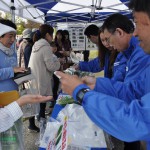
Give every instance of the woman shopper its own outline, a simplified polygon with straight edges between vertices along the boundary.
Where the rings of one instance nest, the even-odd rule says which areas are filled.
[[[30,67],[31,67],[32,72],[36,78],[36,82],[35,83],[37,86],[39,94],[44,95],[42,96],[53,95],[52,90],[52,84],[53,76],[53,72],[59,69],[60,67],[60,63],[58,59],[53,59],[53,53],[50,46],[50,43],[53,39],[53,29],[50,25],[44,24],[40,26],[39,31],[38,29],[34,35],[33,40],[34,44],[32,48],[32,52],[30,57],[29,66]],[[46,103],[40,103],[40,106],[39,119],[41,118],[45,118],[45,113]]]

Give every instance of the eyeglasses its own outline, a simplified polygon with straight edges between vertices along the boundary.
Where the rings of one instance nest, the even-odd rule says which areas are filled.
[[[114,33],[113,31],[112,35],[111,33],[109,37],[105,38],[106,43],[109,44],[110,44],[110,40],[111,36],[115,34],[116,31],[116,29]]]
[[[110,44],[110,39],[113,34],[112,33],[109,37],[105,38],[106,43]]]

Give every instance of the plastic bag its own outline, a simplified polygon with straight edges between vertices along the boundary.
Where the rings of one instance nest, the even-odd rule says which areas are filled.
[[[72,98],[73,97],[69,95],[64,93],[60,93],[58,96],[56,103],[62,106],[66,106],[68,104],[77,103],[79,102],[77,102]]]
[[[84,71],[76,70],[74,68],[70,67],[71,68],[67,68],[67,69],[63,71],[66,73],[72,75],[76,75],[80,78],[84,77],[85,76],[90,76],[94,77],[94,74],[92,72],[88,72]]]
[[[73,63],[78,64],[80,62],[78,61],[83,61],[83,54],[79,53],[76,53],[76,55],[73,51],[70,53],[70,57]]]
[[[58,115],[57,120],[53,122],[49,122],[45,131],[40,147],[43,150],[59,150],[66,150],[70,149],[71,150],[76,149],[80,150],[85,149],[85,150],[93,148],[102,149],[104,150],[106,148],[106,144],[104,136],[103,131],[92,122],[88,117],[84,111],[82,106],[75,104],[68,104],[70,105],[66,105],[64,109],[62,109]]]
[[[47,122],[46,118],[40,118],[39,122],[39,126],[40,130],[39,138],[36,140],[35,145],[38,145],[39,147],[41,140],[42,142],[43,135],[44,135],[47,123]]]
[[[40,118],[39,126],[40,128],[40,142],[42,140],[46,127],[46,122],[47,122],[45,118]]]
[[[0,133],[0,150],[24,150],[24,144],[23,135],[22,122],[20,118],[19,120],[17,120],[11,128],[4,132]]]
[[[39,113],[40,107],[40,105],[38,104],[27,104],[23,106],[22,105],[23,117],[23,118],[27,118],[32,117]],[[19,90],[21,97],[22,95],[31,94],[38,94],[37,88],[36,87],[32,87],[34,86],[30,83],[33,81],[27,81],[23,83],[18,87],[20,87]]]
[[[61,125],[61,123],[55,120],[54,122],[48,122],[46,127],[45,132],[42,139],[40,143],[40,148],[42,149],[44,148],[45,150],[48,149],[55,150],[55,138],[57,137],[57,133],[59,133],[59,129]],[[50,134],[53,132],[55,134]],[[57,139],[56,140],[57,142]]]

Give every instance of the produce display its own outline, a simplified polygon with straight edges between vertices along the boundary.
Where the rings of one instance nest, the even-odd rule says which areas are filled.
[[[80,71],[81,70],[76,70],[73,68],[69,68],[65,70],[64,71],[64,72],[69,74],[72,75],[76,75],[81,78],[85,76],[94,76],[94,74],[90,72]]]

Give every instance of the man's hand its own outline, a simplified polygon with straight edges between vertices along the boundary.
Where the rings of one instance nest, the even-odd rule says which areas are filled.
[[[52,96],[48,96],[34,95],[26,95],[21,97],[16,101],[20,107],[21,106],[22,106],[29,103],[31,104],[32,103],[38,103],[45,102],[49,100],[53,100],[53,97]]]
[[[64,72],[56,71],[56,76],[57,74],[60,78],[62,90],[66,93],[70,95],[72,95],[74,90],[78,85],[83,84],[83,81],[79,78],[76,76],[71,75],[63,73]]]
[[[90,87],[90,89],[92,89],[93,90],[95,86],[96,82],[96,78],[94,77],[88,76],[84,76],[86,77],[82,77],[82,79],[83,83]]]

